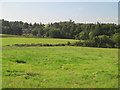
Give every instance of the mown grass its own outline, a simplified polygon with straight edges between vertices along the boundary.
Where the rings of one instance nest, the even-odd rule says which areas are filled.
[[[118,51],[117,49],[99,48],[79,47],[68,46],[62,47],[59,46],[55,47],[21,47],[7,46],[3,46],[2,52],[3,72],[2,82],[3,88],[117,88],[118,86]],[[24,41],[26,39],[22,38],[22,39],[18,38],[18,40],[11,38],[10,37],[11,41],[10,43],[9,39],[10,38],[6,39],[3,38],[3,45],[16,43]],[[54,41],[57,39],[46,40],[48,39],[41,39],[46,43],[51,43],[50,40],[53,43],[58,43],[58,41]],[[29,42],[38,43],[34,40],[41,40],[39,39],[34,39],[32,40],[31,37]]]

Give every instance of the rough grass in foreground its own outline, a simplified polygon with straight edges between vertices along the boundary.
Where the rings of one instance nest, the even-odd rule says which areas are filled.
[[[2,87],[5,88],[117,88],[118,86],[118,55],[117,57],[118,50],[116,49],[98,48],[78,47],[67,46],[63,47],[22,47],[4,46],[3,48],[3,57],[2,55],[3,68]],[[14,41],[15,42],[13,38],[13,41],[11,39],[11,45]],[[4,43],[9,43],[4,41],[3,45],[6,45]],[[43,43],[48,42],[43,40],[43,41],[45,42]],[[16,39],[16,43],[18,42]],[[24,38],[23,41],[25,40]],[[49,40],[48,41],[50,44]],[[55,44],[54,40],[53,41]]]

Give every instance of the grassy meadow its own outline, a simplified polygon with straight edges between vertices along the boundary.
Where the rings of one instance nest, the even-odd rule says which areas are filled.
[[[77,41],[79,40],[69,39],[61,39],[47,38],[31,38],[17,37],[4,37],[6,38],[2,38],[2,45],[4,46],[8,45],[21,44],[33,44],[31,43],[36,44],[40,43],[43,44],[65,44],[69,41],[72,43],[76,41]]]
[[[60,47],[62,46],[46,47],[17,47],[11,45],[15,44],[26,44],[35,43],[35,44],[39,43],[46,44],[67,43],[68,41],[73,42],[77,40],[67,39],[60,39],[40,38],[30,38],[10,37],[3,37],[2,40],[2,87],[5,88],[117,88],[118,86],[118,49],[106,48],[100,48],[84,47],[68,46]],[[10,46],[6,46],[6,45],[10,45]]]

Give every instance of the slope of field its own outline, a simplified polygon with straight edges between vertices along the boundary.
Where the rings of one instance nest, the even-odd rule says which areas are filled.
[[[61,46],[53,47],[25,47],[5,46],[6,45],[10,45],[20,43],[66,43],[65,39],[44,39],[24,38],[15,38],[11,37],[9,38],[3,38],[2,59],[3,68],[2,66],[3,71],[2,75],[2,87],[5,88],[117,88],[118,86],[118,49],[100,48],[79,47],[68,46],[60,47]]]
[[[0,34],[0,37],[15,37],[16,35],[4,34]]]
[[[7,45],[20,44],[32,44],[30,43],[36,44],[40,43],[45,44],[66,44],[69,40],[71,43],[77,41],[79,40],[69,39],[61,39],[47,38],[28,38],[14,37],[8,37],[10,38],[5,37],[3,38],[2,39],[2,44],[3,46]]]

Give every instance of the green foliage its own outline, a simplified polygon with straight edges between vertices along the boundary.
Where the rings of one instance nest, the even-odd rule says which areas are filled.
[[[69,46],[71,44],[68,40],[67,45]]]
[[[77,38],[75,39],[84,40],[88,40],[89,36],[88,36],[87,32],[82,31],[82,32],[79,33],[79,34],[75,36]]]
[[[115,43],[115,47],[116,47],[120,48],[120,33],[115,33],[111,38]]]
[[[36,30],[32,30],[32,35],[36,36],[38,33],[38,31]]]
[[[101,25],[98,21],[95,27],[94,34],[96,36],[102,35],[102,30]]]
[[[108,37],[110,36],[104,35],[99,35],[101,36],[96,36],[95,39],[94,39],[97,45],[97,47],[114,47],[114,42]]]
[[[23,24],[24,29],[25,28],[28,28],[29,26],[29,24],[27,22]]]
[[[5,27],[2,27],[2,33],[7,34],[11,34],[11,28],[7,26],[3,26]]]
[[[54,29],[49,32],[49,37],[54,38],[60,38],[61,37],[60,30],[58,29]]]

